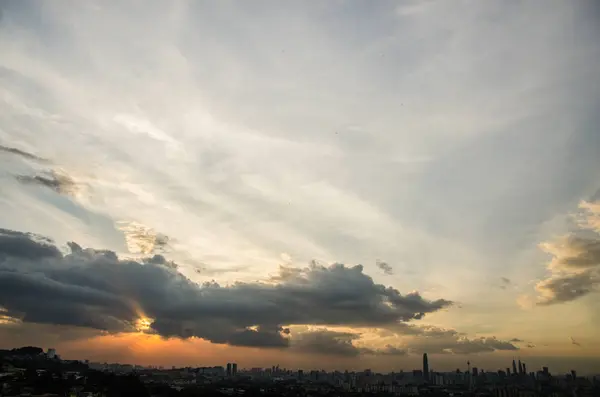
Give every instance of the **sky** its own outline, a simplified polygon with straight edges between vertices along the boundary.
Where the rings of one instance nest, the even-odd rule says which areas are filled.
[[[76,1],[0,0],[0,349],[30,344],[55,349],[65,358],[150,365],[220,365],[233,360],[243,367],[280,365],[295,368],[406,370],[418,368],[425,351],[434,370],[451,370],[471,365],[490,370],[509,367],[513,358],[520,358],[534,371],[545,365],[556,371],[600,372],[600,137],[599,6],[592,1],[337,1]]]

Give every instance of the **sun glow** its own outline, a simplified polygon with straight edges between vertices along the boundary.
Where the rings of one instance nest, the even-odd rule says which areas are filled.
[[[136,320],[135,325],[136,329],[140,332],[144,332],[149,330],[151,326],[152,322],[152,320],[146,317],[141,317]]]

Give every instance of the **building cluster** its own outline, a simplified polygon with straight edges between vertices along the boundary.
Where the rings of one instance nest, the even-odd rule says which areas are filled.
[[[0,376],[0,397],[7,396],[36,395],[28,382],[38,386],[43,378],[50,385],[58,381],[71,397],[104,397],[109,395],[107,386],[101,386],[103,381],[115,388],[115,379],[123,379],[123,387],[133,387],[130,382],[137,382],[138,394],[147,391],[149,396],[169,396],[194,391],[198,394],[233,395],[286,395],[298,397],[334,396],[338,397],[362,394],[383,394],[401,396],[433,395],[438,396],[542,397],[585,397],[600,396],[600,379],[577,376],[575,371],[562,375],[552,375],[547,367],[535,372],[528,372],[525,362],[513,360],[512,366],[504,370],[488,371],[473,366],[467,361],[464,371],[440,372],[431,369],[428,357],[424,353],[422,368],[413,370],[382,374],[370,370],[356,371],[293,370],[279,367],[239,369],[237,363],[228,363],[224,366],[175,368],[151,367],[118,364],[79,362],[60,360],[55,350],[51,349],[44,353],[32,349],[4,354]]]

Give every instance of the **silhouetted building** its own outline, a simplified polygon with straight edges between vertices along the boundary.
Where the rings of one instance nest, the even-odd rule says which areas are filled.
[[[519,374],[523,374],[523,368],[522,364],[520,360],[518,360],[518,369],[519,373],[518,371]]]
[[[226,368],[226,374],[229,378],[232,374],[232,365],[231,363],[227,363]]]
[[[576,374],[576,371],[575,370],[571,370],[571,374],[574,381],[577,377]]]
[[[512,373],[513,375],[517,374],[517,369],[515,360],[513,358],[512,365]]]
[[[475,377],[479,376],[478,375],[478,369],[477,367],[473,367],[472,371],[472,375]]]
[[[523,370],[523,374],[527,374],[526,365],[525,363],[522,364]]]
[[[510,376],[511,372],[510,371],[510,367],[509,369],[507,366],[506,371],[507,376]]]
[[[424,353],[423,356],[423,372],[424,378],[427,382],[429,379],[429,369],[427,353]]]
[[[233,363],[232,366],[232,375],[235,376],[237,375],[237,363]]]

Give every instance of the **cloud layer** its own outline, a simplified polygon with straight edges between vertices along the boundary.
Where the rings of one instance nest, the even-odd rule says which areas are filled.
[[[28,322],[89,327],[114,332],[135,332],[140,318],[150,318],[150,331],[166,337],[200,337],[215,343],[225,343],[233,345],[282,347],[289,345],[287,325],[293,324],[386,327],[416,319],[449,306],[452,302],[442,299],[430,301],[416,293],[402,294],[396,289],[377,284],[363,272],[362,266],[348,267],[339,263],[328,267],[315,265],[286,274],[279,283],[238,283],[224,287],[214,283],[196,284],[178,273],[174,265],[159,255],[140,261],[122,260],[112,251],[84,249],[75,243],[68,244],[71,252],[65,255],[47,241],[37,241],[29,234],[4,230],[0,235],[0,304],[9,316]]]
[[[583,219],[580,223],[581,229],[571,234],[551,242],[541,244],[541,248],[553,256],[548,265],[551,276],[537,283],[536,289],[540,295],[538,303],[543,306],[572,301],[598,291],[600,284],[600,221],[600,202],[584,202],[580,204]]]

